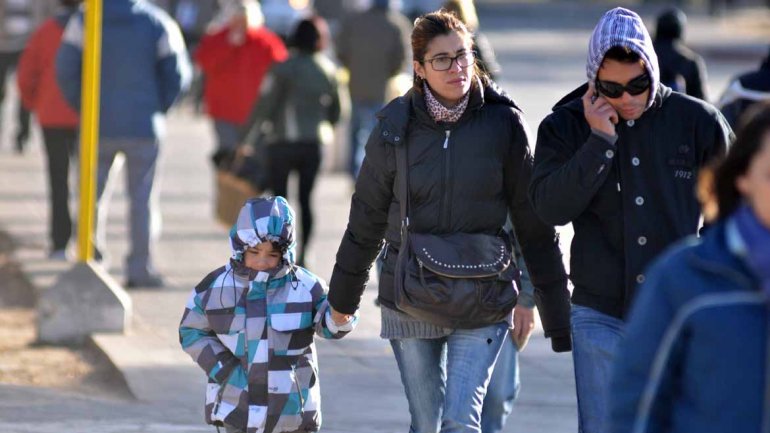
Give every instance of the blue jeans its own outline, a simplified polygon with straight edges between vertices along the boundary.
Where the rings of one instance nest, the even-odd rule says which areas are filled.
[[[449,336],[433,339],[423,339],[411,338],[390,340],[400,372],[409,406],[411,418],[410,433],[431,433],[480,432],[480,417],[484,397],[494,364],[503,343],[507,338],[507,323],[503,322],[478,329],[457,329]]]
[[[161,217],[157,202],[156,169],[159,153],[159,141],[150,138],[120,139],[103,138],[99,144],[97,186],[97,199],[96,248],[103,253],[106,251],[106,238],[107,216],[110,198],[117,173],[110,173],[118,153],[124,153],[127,173],[127,187],[130,204],[129,215],[130,252],[126,260],[126,272],[127,280],[142,282],[156,274],[151,258],[152,244],[159,234],[161,226]]]
[[[365,154],[365,147],[369,137],[376,124],[376,114],[382,107],[383,103],[357,102],[353,102],[352,106],[350,124],[350,139],[349,144],[350,148],[349,159],[349,171],[354,180],[358,176]]]
[[[500,433],[505,425],[507,419],[512,412],[514,403],[519,393],[521,387],[518,363],[518,349],[511,338],[507,338],[497,359],[484,401],[483,406],[481,423],[482,433]],[[534,290],[529,273],[522,255],[520,245],[515,240],[515,249],[517,265],[521,271],[521,292],[534,296]],[[510,220],[506,224],[507,228],[511,229]]]
[[[507,419],[512,412],[514,403],[520,391],[520,380],[518,362],[518,349],[511,338],[506,338],[495,365],[483,404],[481,423],[481,432],[486,433],[501,433]]]
[[[599,312],[593,309],[573,304],[571,310],[571,318],[573,349],[572,349],[575,377],[578,408],[578,419],[579,433],[601,433],[609,431],[609,383],[618,344],[622,340],[624,332],[624,322],[619,319]]]

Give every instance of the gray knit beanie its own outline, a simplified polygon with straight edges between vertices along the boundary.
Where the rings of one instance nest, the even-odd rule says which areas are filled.
[[[589,43],[586,71],[589,82],[595,82],[600,67],[607,51],[616,46],[625,47],[638,54],[644,62],[651,79],[651,89],[647,105],[648,109],[654,102],[659,81],[659,71],[657,55],[654,50],[651,38],[641,18],[635,12],[619,7],[608,11],[602,16],[594,30]]]

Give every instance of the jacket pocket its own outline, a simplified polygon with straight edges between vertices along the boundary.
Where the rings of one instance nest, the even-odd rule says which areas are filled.
[[[236,410],[244,413],[248,412],[247,408],[238,406],[242,399],[242,395],[247,392],[248,386],[248,379],[243,368],[237,364],[232,370],[227,378],[221,385],[211,382],[207,384],[206,407],[206,421],[210,424],[216,424],[224,422],[225,418]],[[241,426],[244,431],[246,426]]]
[[[279,356],[295,356],[303,354],[313,342],[313,334],[314,332],[312,310],[288,313],[273,313],[269,315],[270,333],[270,339],[272,340],[275,354]]]

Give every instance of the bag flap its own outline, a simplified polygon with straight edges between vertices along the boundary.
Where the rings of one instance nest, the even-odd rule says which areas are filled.
[[[449,277],[460,278],[474,278],[493,276],[501,273],[511,265],[511,255],[505,240],[501,237],[483,234],[476,234],[456,233],[445,235],[438,235],[409,233],[412,250],[420,264],[435,273]]]

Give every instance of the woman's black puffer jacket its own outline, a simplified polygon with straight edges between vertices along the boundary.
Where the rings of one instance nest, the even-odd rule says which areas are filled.
[[[541,221],[535,214],[527,197],[532,168],[528,133],[520,111],[513,101],[493,83],[483,86],[473,84],[467,110],[456,123],[435,122],[428,113],[422,93],[412,89],[403,96],[395,99],[378,113],[378,122],[366,146],[366,154],[353,194],[348,226],[340,245],[330,285],[329,301],[338,312],[352,314],[357,310],[372,263],[380,249],[383,239],[389,244],[379,282],[379,301],[387,308],[396,309],[393,300],[393,276],[400,239],[400,212],[396,174],[396,146],[408,145],[410,208],[410,230],[419,233],[443,234],[456,232],[498,234],[505,223],[509,211],[535,288],[535,297],[547,337],[551,337],[554,351],[570,350],[569,329],[569,293],[566,286],[566,276],[555,230]]]

